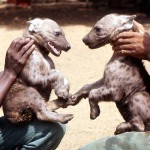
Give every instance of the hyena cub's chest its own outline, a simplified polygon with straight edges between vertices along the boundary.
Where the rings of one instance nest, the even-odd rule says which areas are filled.
[[[105,68],[104,75],[104,79],[107,85],[108,84],[110,86],[120,86],[125,85],[130,82],[131,84],[134,83],[138,82],[140,75],[138,68],[139,67],[135,64],[137,63],[131,62],[133,61],[129,58],[123,57],[114,57],[116,58],[112,58],[108,63]]]
[[[104,78],[105,82],[110,83],[108,84],[113,84],[113,82],[116,82],[122,78],[123,80],[124,76],[125,75],[121,75],[124,74],[126,72],[125,68],[126,66],[124,64],[117,60],[113,60],[115,61],[110,61],[105,67],[104,74]]]
[[[115,59],[111,59],[109,63],[106,66],[106,68],[104,72],[104,77],[105,85],[110,88],[114,91],[118,93],[124,93],[124,97],[125,95],[127,96],[131,94],[132,92],[132,95],[135,91],[139,91],[142,87],[142,90],[145,86],[144,85],[144,80],[141,71],[146,74],[144,67],[141,61],[135,58],[129,57],[115,57]],[[140,69],[143,68],[142,70]]]
[[[54,68],[53,62],[51,63],[49,62],[48,57],[47,55],[47,58],[43,57],[39,52],[34,51],[32,55],[31,55],[24,68],[21,74],[21,77],[23,81],[29,83],[30,85],[34,84],[33,85],[39,84],[37,85],[42,84],[40,85],[45,84],[46,84],[47,81],[48,83],[48,75],[50,71],[50,70]]]

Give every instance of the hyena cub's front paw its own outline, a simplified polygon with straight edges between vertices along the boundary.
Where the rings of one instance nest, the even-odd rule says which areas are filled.
[[[70,96],[67,102],[67,105],[73,105],[73,106],[77,104],[79,102],[78,98],[76,94],[75,94],[71,96]]]
[[[66,100],[68,100],[69,96],[69,91],[66,89],[58,89],[60,90],[56,91],[56,96],[57,94],[58,98]]]
[[[79,103],[82,98],[86,98],[85,93],[83,92],[79,92],[81,91],[77,92],[71,96],[70,96],[68,100],[67,105],[75,105]]]

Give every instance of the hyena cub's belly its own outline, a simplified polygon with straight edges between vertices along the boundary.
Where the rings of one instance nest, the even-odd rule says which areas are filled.
[[[50,95],[51,89],[48,78],[46,75],[47,71],[49,73],[53,66],[54,65],[51,66],[49,62],[38,52],[34,51],[31,55],[29,59],[23,69],[20,76],[10,90],[4,102],[3,107],[4,114],[8,120],[14,123],[22,122],[31,120],[36,112],[36,108],[39,104],[41,108],[41,106],[44,102],[48,100]]]
[[[19,83],[16,82],[12,87],[7,95],[5,100],[3,104],[3,111],[6,118],[13,123],[23,122],[26,121],[30,121],[33,117],[34,112],[32,110],[32,106],[35,102],[35,100],[37,96],[38,92],[34,90],[34,89],[23,84]]]

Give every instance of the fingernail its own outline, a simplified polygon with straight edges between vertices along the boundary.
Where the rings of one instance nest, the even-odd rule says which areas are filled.
[[[26,41],[30,41],[30,38],[26,38]]]
[[[32,45],[32,48],[35,49],[35,45]]]
[[[34,42],[33,38],[32,40],[31,38],[31,42]]]

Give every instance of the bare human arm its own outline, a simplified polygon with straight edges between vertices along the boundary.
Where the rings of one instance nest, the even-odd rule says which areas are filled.
[[[12,85],[15,81],[25,64],[30,55],[34,49],[33,42],[34,44],[34,41],[29,39],[17,38],[11,43],[7,51],[5,61],[4,71],[2,72],[0,72],[0,106],[1,106],[6,95],[8,91]]]

